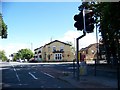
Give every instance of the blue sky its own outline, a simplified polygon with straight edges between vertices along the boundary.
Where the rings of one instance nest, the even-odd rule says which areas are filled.
[[[82,34],[82,32],[76,30],[76,29],[74,26],[74,20],[73,18],[75,14],[79,13],[78,8],[79,5],[80,7],[81,2],[2,2],[2,13],[4,21],[7,24],[8,28],[8,38],[6,39],[0,40],[0,48],[6,51],[7,55],[7,56],[11,53],[17,52],[19,49],[24,48],[30,48],[34,49],[43,45],[46,43],[50,42],[51,38],[53,39],[51,40],[55,40],[57,39],[65,42],[68,41],[75,43],[74,39]],[[83,39],[81,46],[81,48],[86,46],[90,44],[95,42],[95,33],[87,35],[88,36]],[[87,40],[87,38],[91,39],[92,40]]]

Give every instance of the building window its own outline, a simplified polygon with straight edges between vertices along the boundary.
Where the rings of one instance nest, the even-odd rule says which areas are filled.
[[[60,49],[60,51],[63,51],[64,50],[64,46],[61,46]]]
[[[96,52],[93,50],[91,50],[92,54],[94,54]]]
[[[57,53],[55,54],[54,55],[54,59],[57,60],[62,60],[62,54],[61,53]]]
[[[37,52],[40,53],[41,53],[41,51]]]
[[[34,53],[37,54],[37,52]]]
[[[55,58],[57,61],[57,54],[55,54]]]
[[[53,46],[53,52],[56,51],[56,46]]]
[[[61,55],[59,57],[61,61],[62,58],[62,54],[58,54]]]
[[[50,46],[48,46],[48,52],[50,52]]]
[[[86,51],[86,54],[88,54],[88,48]]]
[[[39,54],[39,58],[42,58],[41,54],[40,56]]]
[[[50,53],[48,56],[48,60],[50,60]]]

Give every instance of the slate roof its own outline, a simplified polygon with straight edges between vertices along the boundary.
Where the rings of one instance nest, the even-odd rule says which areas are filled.
[[[95,45],[96,47],[97,43],[93,43],[95,44],[90,44],[90,45],[86,47],[81,49],[80,51],[85,51],[91,47],[91,46]]]
[[[43,47],[42,45],[41,47],[34,49],[34,51],[35,51]]]
[[[72,46],[70,44],[57,40],[55,40],[49,43],[44,45],[44,47],[47,45],[49,45],[55,42],[59,42],[64,44],[67,45]]]

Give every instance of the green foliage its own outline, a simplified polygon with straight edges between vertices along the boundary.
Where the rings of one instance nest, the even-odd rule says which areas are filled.
[[[7,38],[7,25],[4,23],[1,12],[0,14],[0,36],[3,38],[1,39],[6,38]]]
[[[0,60],[5,61],[7,61],[7,58],[5,54],[5,51],[3,50],[1,51],[0,49]]]
[[[116,56],[120,54],[118,54],[119,52],[119,50],[120,48],[118,47],[120,34],[119,29],[120,31],[120,15],[119,17],[120,13],[120,9],[119,11],[120,6],[120,2],[115,3],[111,2],[107,3],[103,2],[105,3],[101,3],[97,6],[99,6],[99,8],[97,8],[99,12],[98,12],[100,16],[100,29],[103,40],[103,43],[106,49],[106,54],[108,62],[108,63],[112,62],[110,60],[111,55],[113,57],[114,61],[113,63],[115,64],[117,61],[117,57],[119,56]]]
[[[0,32],[2,29],[1,30],[2,27],[2,16],[0,12]]]
[[[28,60],[33,57],[33,52],[29,49],[22,49],[20,50],[15,54],[13,59],[15,60],[19,59],[23,59],[21,60],[26,59]]]
[[[120,2],[86,2],[82,4],[79,8],[79,10],[83,9],[83,7],[86,7],[88,9],[92,9],[94,12],[94,17],[96,20],[96,22],[95,23],[98,29],[101,33],[102,39],[103,39],[103,43],[105,47],[106,51],[106,55],[108,62],[109,63],[110,63],[110,59],[111,55],[113,57],[115,62],[116,62],[117,59],[115,58],[119,56],[116,55],[119,55],[120,51],[119,43],[120,37],[120,9],[119,11],[120,6]]]

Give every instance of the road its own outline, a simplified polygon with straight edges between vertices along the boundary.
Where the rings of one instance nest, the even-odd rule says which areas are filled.
[[[17,63],[3,63],[2,66],[2,86],[3,90],[5,88],[75,88],[75,87],[64,81],[58,79],[52,69],[52,72],[51,72],[49,67],[54,67],[54,65],[40,64],[34,63],[36,64],[32,64],[28,63],[30,64],[25,63],[27,64]]]
[[[2,68],[1,71],[2,69],[2,87],[5,88],[75,88],[75,86],[73,86],[69,83],[60,79],[59,76],[63,76],[67,75],[64,73],[72,73],[73,75],[73,64],[71,63],[25,63],[11,62],[9,63],[5,62],[1,64]],[[102,70],[98,68],[97,69],[97,76],[109,78],[113,78],[116,79],[116,72],[110,72]],[[94,75],[94,67],[88,66],[88,75]]]

